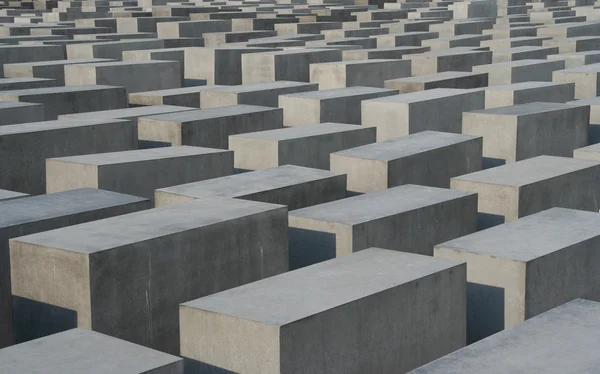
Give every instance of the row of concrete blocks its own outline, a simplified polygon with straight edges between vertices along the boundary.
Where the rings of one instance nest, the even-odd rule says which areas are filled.
[[[132,213],[148,207],[147,200],[100,190],[83,189],[35,197],[16,198],[0,204],[7,212],[3,238],[9,247],[16,333],[23,341],[69,328],[84,327],[167,352],[179,353],[188,358],[237,372],[298,372],[309,362],[316,368],[327,367],[334,371],[361,372],[365,368],[382,372],[401,367],[404,372],[462,347],[467,339],[471,342],[520,323],[576,297],[597,298],[595,242],[600,238],[597,213],[560,208],[543,211],[475,234],[477,198],[474,193],[410,185],[319,204],[288,212],[284,206],[246,200],[281,202],[283,190],[245,195],[217,180],[166,189],[175,194],[195,194],[196,201]],[[539,190],[550,184],[556,200],[549,205],[567,206],[576,200],[586,209],[597,210],[587,185],[598,183],[600,163],[541,157],[515,164],[528,166],[543,175],[535,187]],[[295,183],[284,190],[291,202],[304,193],[312,198],[333,199],[324,185],[310,189],[311,182]],[[555,166],[562,162],[568,166],[569,177],[578,172],[578,186],[561,187],[561,177],[550,177],[542,165]],[[280,275],[285,271],[334,257],[340,258]],[[373,246],[435,255],[429,256],[371,248]],[[317,344],[320,350],[301,350],[302,346]],[[400,355],[385,352],[398,347],[404,347]],[[399,308],[410,318],[396,319]],[[277,178],[264,174],[263,183]],[[257,335],[264,344],[256,347]],[[286,230],[290,226],[289,245]],[[368,333],[359,326],[369,326]]]

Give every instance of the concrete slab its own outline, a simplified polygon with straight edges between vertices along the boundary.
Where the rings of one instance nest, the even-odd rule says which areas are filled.
[[[493,86],[485,88],[486,104],[486,109],[523,104],[542,101],[547,102],[565,103],[574,99],[575,83],[569,83],[537,82],[531,81],[505,85]]]
[[[208,87],[200,92],[200,100],[203,109],[241,104],[271,107],[278,107],[279,95],[313,91],[319,90],[319,84],[312,83],[285,81],[270,82],[232,86],[220,86],[212,88]]]
[[[6,190],[0,190],[0,202],[2,202],[18,198],[25,197],[29,196],[30,195],[18,192]]]
[[[384,84],[384,88],[396,89],[401,93],[408,93],[417,91],[421,91],[438,88],[445,88],[468,89],[484,87],[488,85],[488,73],[476,73],[452,71],[447,71],[430,75],[418,76],[396,79],[386,80]]]
[[[527,59],[516,61],[488,64],[490,65],[481,65],[473,67],[473,72],[482,73],[488,73],[488,82],[490,86],[533,81],[553,82],[553,71],[564,69],[564,61],[552,61]]]
[[[0,125],[5,125],[44,121],[44,108],[42,104],[35,103],[13,102],[6,101],[4,102],[0,102]]]

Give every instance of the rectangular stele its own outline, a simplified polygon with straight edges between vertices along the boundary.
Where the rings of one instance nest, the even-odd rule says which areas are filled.
[[[135,374],[183,374],[183,359],[178,357],[137,345],[86,329],[77,328],[0,350],[0,372],[7,374],[41,373],[48,374],[105,374],[116,370],[120,373]]]
[[[479,214],[478,221],[479,228],[486,228],[545,210],[554,207],[560,207],[598,212],[600,208],[600,191],[598,187],[600,180],[600,161],[594,161],[552,156],[539,156],[532,158],[457,177],[452,178],[451,183],[452,189],[477,193]]]
[[[597,250],[600,240],[600,217],[599,213],[561,208],[552,208],[547,210],[501,225],[437,245],[433,256],[467,263],[467,278],[469,282],[468,303],[468,337],[470,342],[477,341],[504,329],[521,323],[525,320],[578,297],[600,301],[600,280],[595,272],[600,264],[600,254]]]
[[[290,268],[294,269],[355,252],[373,246],[419,254],[432,255],[433,245],[475,232],[476,228],[477,194],[460,192],[446,189],[406,184],[405,185],[306,208],[290,211],[289,215],[290,257]]]
[[[346,175],[329,171],[315,169],[291,165],[285,165],[279,167],[261,170],[164,188],[155,190],[155,203],[157,207],[198,199],[219,197],[244,199],[288,206],[289,210],[297,209],[345,198],[346,194]]]
[[[550,374],[579,373],[593,373],[597,371],[600,353],[598,349],[598,337],[600,333],[600,303],[582,299],[575,299],[511,328],[496,334],[483,341],[475,343],[410,372],[410,374],[466,374],[539,373]]]
[[[237,199],[211,198],[144,211],[18,238],[10,241],[12,287],[13,295],[45,305],[44,313],[50,308],[75,311],[77,327],[83,327],[166,352],[177,354],[179,350],[178,304],[287,271],[288,267],[287,210],[284,206]],[[59,321],[50,319],[45,321],[50,325]],[[21,312],[33,314],[34,310],[28,309]]]
[[[540,102],[533,102],[524,104],[494,108],[463,113],[462,130],[464,134],[483,137],[483,156],[496,164],[510,163],[541,155],[547,155],[568,157],[572,155],[573,150],[587,145],[590,110],[588,105],[574,105],[558,103]]]
[[[17,314],[16,317],[25,317],[25,323],[21,324],[17,318],[15,325],[17,330],[13,340],[13,322],[12,311],[13,305],[10,288],[9,239],[16,237],[40,232],[91,221],[134,212],[150,208],[150,200],[133,196],[89,188],[81,189],[51,194],[0,201],[0,348],[12,344],[14,340],[18,342],[27,340],[28,332],[21,330],[20,326],[35,330],[35,323],[27,320],[25,315]]]
[[[219,149],[185,146],[177,146],[118,152],[96,154],[46,159],[46,193],[56,192],[84,187],[92,187],[154,199],[154,189],[225,176],[233,174],[233,152]]]
[[[181,336],[181,353],[184,357],[203,362],[203,364],[245,374],[308,373],[393,373],[404,372],[464,346],[465,342],[465,264],[413,254],[377,248],[368,248],[354,254],[269,278],[227,291],[185,303],[180,306]]]
[[[482,137],[433,131],[425,131],[419,133],[353,148],[331,154],[331,170],[347,174],[349,191],[362,193],[376,191],[405,184],[414,184],[445,188],[450,188],[450,178],[461,175],[481,170],[482,160]]]

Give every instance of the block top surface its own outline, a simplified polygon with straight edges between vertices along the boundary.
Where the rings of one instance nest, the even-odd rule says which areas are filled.
[[[214,198],[201,199],[180,204],[175,204],[81,224],[20,237],[12,240],[85,254],[90,254],[170,235],[248,216],[278,209],[285,209],[284,206],[259,202],[238,199]]]
[[[107,124],[128,123],[128,120],[116,119],[110,119],[70,119],[36,122],[11,125],[6,125],[0,126],[0,136],[12,135],[36,132],[42,132],[60,129],[72,128],[90,126]]]
[[[198,93],[207,90],[214,89],[220,87],[224,87],[226,86],[215,85],[210,86],[197,86],[177,88],[160,90],[149,91],[130,93],[129,95],[130,97],[135,96],[161,96],[178,95],[185,94]],[[196,110],[199,108],[191,108]]]
[[[355,253],[255,282],[182,304],[182,306],[228,315],[272,325],[285,325],[366,297],[460,265],[459,263],[437,259],[432,257],[377,248],[368,248]]]
[[[367,126],[339,123],[328,122],[326,123],[322,123],[310,125],[288,127],[286,128],[262,131],[233,135],[229,138],[245,138],[282,141],[314,136],[353,131],[367,131],[367,129],[373,129],[373,126]]]
[[[470,90],[449,88],[437,88],[429,90],[419,91],[384,97],[369,100],[365,102],[379,102],[402,103],[406,104],[423,101],[440,99],[452,96],[464,95],[474,93]]]
[[[26,62],[8,64],[6,65],[17,66],[22,66],[35,67],[39,66],[43,67],[48,66],[62,65],[77,64],[91,63],[106,62],[115,61],[110,59],[96,58],[84,58],[80,59],[76,59],[58,60],[48,61]]]
[[[50,374],[74,374],[83,373],[92,374],[119,373],[140,374],[150,372],[158,368],[179,362],[181,358],[118,339],[86,329],[76,328],[0,350],[0,372],[7,374],[41,373]]]
[[[125,151],[118,152],[102,153],[46,159],[49,160],[84,164],[95,165],[108,165],[156,160],[200,155],[232,152],[227,150],[190,146],[175,146],[173,147],[165,147]]]
[[[410,372],[410,374],[472,374],[539,373],[552,374],[575,373],[595,373],[600,365],[600,352],[598,348],[598,337],[600,333],[600,303],[581,299],[576,299],[526,321],[452,353]]]
[[[25,107],[42,106],[42,104],[36,103],[17,102],[9,101],[0,101],[0,110],[3,109],[7,109],[21,107]]]
[[[197,121],[237,115],[265,112],[282,111],[278,108],[249,105],[233,105],[231,106],[227,106],[212,108],[181,111],[166,114],[147,116],[140,118],[141,122],[146,119],[157,121],[172,122],[180,123]]]
[[[30,196],[27,194],[13,191],[0,189],[0,202],[4,200],[14,199],[14,198]],[[1,209],[0,209],[1,212],[3,210]]]
[[[118,109],[90,112],[67,114],[59,116],[59,119],[76,119],[105,118],[114,119],[116,118],[131,119],[143,116],[155,115],[169,113],[192,110],[198,110],[197,108],[171,105],[154,105],[150,106],[144,106],[129,108]]]
[[[343,61],[327,62],[311,64],[311,66],[314,65],[318,66],[325,65],[365,65],[375,65],[385,63],[410,64],[407,61],[399,59],[366,59],[364,60],[349,60]]]
[[[563,157],[543,155],[520,161],[452,178],[454,180],[487,184],[494,184],[520,187],[573,172],[594,168],[600,170],[600,162]]]
[[[73,68],[82,68],[93,69],[97,67],[107,67],[124,66],[147,65],[153,65],[176,64],[177,61],[149,60],[128,60],[124,61],[113,61],[92,63],[80,64],[69,65],[64,68],[70,69]]]
[[[574,83],[551,82],[531,81],[526,82],[522,82],[503,85],[491,86],[485,87],[485,91],[514,91],[532,89],[548,88],[569,85]]]
[[[0,202],[0,228],[12,226],[49,219],[66,216],[128,204],[145,201],[149,200],[147,199],[115,192],[89,188],[78,189],[42,195],[27,197]]]
[[[289,81],[275,81],[273,82],[266,82],[250,84],[231,86],[214,86],[204,88],[209,91],[226,92],[231,92],[238,93],[259,91],[288,88],[313,86],[316,90],[318,87],[318,85],[314,83],[301,82]]]
[[[298,184],[316,181],[336,177],[342,175],[334,172],[291,165],[285,165],[278,167],[238,174],[195,182],[159,189],[157,191],[200,198],[213,196],[232,197],[241,197],[255,193],[274,190]]]
[[[534,102],[532,103],[528,103],[509,106],[486,109],[471,111],[467,113],[490,115],[502,115],[511,116],[528,115],[547,112],[551,112],[576,109],[582,107],[576,105],[559,103],[539,102]]]
[[[339,200],[291,211],[289,215],[293,217],[308,219],[317,221],[332,222],[350,225],[358,224],[406,212],[468,196],[474,194],[461,191],[407,184],[400,186]]]
[[[67,93],[87,91],[94,91],[116,89],[126,89],[123,87],[118,86],[98,85],[77,85],[75,86],[64,86],[48,87],[25,89],[16,90],[0,91],[0,96],[16,97],[23,96],[48,95],[48,94]]]
[[[288,97],[309,99],[313,99],[317,100],[356,96],[361,95],[366,95],[386,93],[392,94],[399,92],[396,90],[370,87],[356,86],[351,87],[341,88],[304,92],[282,95],[279,97]]]
[[[495,63],[490,64],[473,66],[473,71],[487,71],[496,68],[507,68],[528,66],[543,65],[554,65],[561,64],[561,62],[564,67],[564,62],[560,61],[551,61],[540,59],[523,59],[523,60]]]
[[[563,71],[566,73],[596,73],[600,72],[600,63],[595,63],[597,64],[590,64],[572,68],[566,69]]]
[[[458,71],[448,71],[429,75],[417,76],[388,80],[386,81],[401,82],[411,83],[414,82],[434,82],[444,80],[477,76],[483,75],[484,73],[460,72]]]
[[[339,156],[389,161],[408,156],[469,141],[481,137],[460,134],[430,131],[421,132],[381,142],[369,144],[337,152],[332,154]]]
[[[436,248],[448,249],[525,262],[530,261],[587,240],[600,236],[600,213],[561,208],[552,208],[502,225],[471,234],[437,245]]]
[[[56,81],[53,79],[44,78],[24,77],[15,77],[13,78],[0,78],[0,84],[5,85],[7,84],[22,83],[42,82],[47,81],[45,82]]]

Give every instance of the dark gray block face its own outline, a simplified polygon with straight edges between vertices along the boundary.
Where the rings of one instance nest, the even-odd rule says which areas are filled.
[[[500,223],[507,222],[554,207],[560,207],[593,211],[600,211],[600,191],[596,188],[600,180],[600,162],[552,156],[539,156],[533,158],[453,178],[451,182],[451,188],[465,191],[476,192],[478,196],[478,210],[481,218],[491,223]]]
[[[411,372],[411,374],[468,374],[487,373],[491,374],[543,372],[549,374],[560,374],[568,372],[593,373],[598,367],[597,337],[600,332],[600,303],[581,299],[576,299],[484,340],[457,351]]]
[[[0,78],[0,90],[16,90],[36,88],[51,87],[57,86],[58,82],[54,79],[34,78]]]
[[[0,46],[0,74],[4,74],[3,68],[4,64],[13,63],[39,61],[61,60],[65,58],[65,49],[61,46],[44,45],[36,46],[14,45],[6,45],[4,46]]]
[[[124,120],[59,120],[21,124],[0,126],[0,184],[1,188],[32,194],[41,194],[45,192],[45,158],[70,156],[75,155],[130,150],[137,148],[137,139],[136,126],[132,121]]]
[[[111,61],[106,59],[93,59],[75,59],[67,60],[47,61],[29,62],[13,64],[6,64],[4,71],[5,76],[10,77],[22,77],[43,78],[56,80],[58,86],[65,84],[65,70],[64,68],[66,65],[77,64],[93,63]]]
[[[4,347],[13,343],[12,307],[10,285],[10,273],[8,241],[12,238],[90,221],[133,212],[150,208],[150,200],[141,198],[107,191],[93,189],[79,189],[65,192],[10,200],[0,202],[0,318],[3,322],[0,326],[0,346]],[[26,330],[34,327],[33,321],[26,321],[26,316],[16,313],[17,317],[23,317],[22,323],[17,322],[16,342],[24,341],[30,332]],[[19,331],[19,326],[25,327],[25,331]]]
[[[36,103],[44,104],[45,120],[55,120],[59,115],[66,114],[127,108],[127,95],[124,87],[93,85],[87,86],[51,87],[44,88],[23,89],[0,92],[0,100],[5,101],[12,101]]]
[[[223,107],[189,111],[162,115],[143,117],[138,120],[138,131],[140,140],[154,141],[170,143],[172,145],[188,145],[213,148],[228,149],[228,136],[243,133],[275,129],[283,127],[283,110],[279,108],[245,105],[236,105]]]
[[[315,91],[319,90],[319,85],[315,83],[296,82],[288,81],[278,81],[276,82],[271,82],[241,85],[237,86],[220,86],[213,88],[207,88],[200,93],[200,100],[202,104],[202,108],[209,108],[226,106],[242,104],[272,107],[278,107],[278,99],[280,95],[302,92]]]
[[[45,117],[44,114],[44,108],[42,104],[32,103],[10,102],[0,102],[0,125],[6,125],[23,123],[43,121]]]
[[[587,145],[588,138],[589,116],[589,106],[557,103],[536,102],[463,113],[462,129],[463,133],[475,136],[482,136],[484,140],[483,151],[484,157],[505,163],[510,163],[541,155],[548,155],[568,157],[572,155],[573,150]]]
[[[302,372],[373,373],[404,372],[465,345],[465,269],[464,264],[418,255],[376,248],[369,248],[353,254],[185,303],[180,306],[181,334],[181,352],[183,356],[234,372],[255,373],[297,373]]]
[[[531,81],[504,85],[486,87],[486,109],[507,106],[537,102],[541,101],[548,102],[565,103],[574,99],[575,83],[564,83],[542,82]]]
[[[384,84],[385,88],[396,89],[401,93],[406,93],[426,90],[438,88],[447,88],[468,89],[473,88],[486,87],[488,83],[488,77],[487,73],[475,73],[450,71],[429,75],[419,76],[396,79],[386,80]]]
[[[160,189],[155,191],[155,200],[156,206],[163,206],[198,199],[219,197],[243,199],[285,205],[291,210],[310,206],[345,198],[346,194],[346,176],[343,174],[291,165],[287,165],[274,168],[240,174]]]
[[[327,170],[330,170],[330,153],[357,147],[375,142],[376,134],[375,127],[364,126],[335,123],[321,123],[316,125],[297,126],[273,130],[236,135],[229,137],[229,149],[234,151],[236,168],[247,170],[257,170],[289,164]]]
[[[64,332],[1,350],[0,355],[0,372],[7,374],[18,374],[40,372],[51,374],[75,374],[83,372],[91,374],[103,374],[111,372],[117,368],[120,373],[141,374],[183,374],[183,362],[181,358],[146,348],[86,329],[73,329]]]
[[[144,92],[140,92],[129,94],[129,101],[130,105],[156,106],[157,105],[171,105],[197,108],[201,108],[201,98],[200,93],[204,90],[222,86],[194,86],[164,90],[157,90]]]
[[[450,188],[450,178],[461,175],[481,170],[482,162],[482,148],[483,138],[474,136],[430,131],[425,131],[419,133],[345,150],[331,154],[331,171],[348,174],[348,190],[355,192],[371,192],[406,184],[414,184],[445,188]]]
[[[550,61],[542,59],[526,59],[514,61],[495,63],[491,64],[474,66],[472,71],[479,73],[488,73],[488,82],[490,86],[532,81],[556,82],[557,80],[553,78],[553,72],[559,70],[564,69],[565,65],[564,61]]]
[[[468,336],[470,342],[482,339],[504,329],[517,325],[530,318],[578,297],[600,301],[600,278],[594,273],[600,264],[600,255],[597,250],[600,240],[600,215],[596,212],[589,212],[560,208],[553,208],[514,221],[437,245],[434,250],[434,257],[466,262],[469,285],[468,300]]]
[[[96,154],[46,159],[46,193],[62,191],[85,187],[90,187],[130,194],[147,198],[154,200],[154,189],[165,187],[204,180],[233,174],[233,152],[224,150],[185,146],[181,146]]]
[[[28,194],[6,190],[0,190],[0,201],[6,201],[17,198],[29,196]]]
[[[298,268],[336,257],[352,253],[373,246],[414,253],[431,255],[435,244],[474,232],[476,228],[476,195],[472,193],[457,193],[451,190],[409,184],[302,209],[290,211],[290,269]]]
[[[137,123],[137,122],[140,117],[165,114],[180,112],[190,110],[194,110],[197,108],[172,105],[153,105],[149,106],[118,109],[98,111],[63,115],[59,116],[59,119],[69,119],[78,120],[94,118],[95,119],[124,119],[133,121]]]
[[[213,198],[159,208],[13,239],[10,243],[11,259],[12,294],[32,303],[45,304],[46,308],[60,308],[75,312],[76,325],[173,354],[179,353],[178,304],[287,271],[288,267],[287,228],[287,209],[283,206],[236,199],[219,199]],[[48,319],[45,328],[58,328],[56,319]],[[31,306],[22,313],[33,313]],[[38,275],[33,280],[32,272]]]

